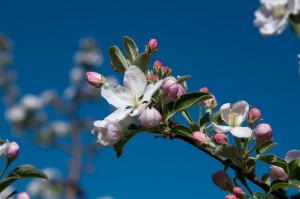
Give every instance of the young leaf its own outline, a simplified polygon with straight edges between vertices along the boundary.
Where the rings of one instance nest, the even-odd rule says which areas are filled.
[[[177,135],[179,135],[187,137],[192,137],[193,133],[193,132],[189,127],[181,125],[179,125],[175,126],[172,130],[172,132],[176,134]]]
[[[277,145],[277,143],[274,143],[274,142],[270,140],[270,141],[267,142],[261,145],[256,149],[256,153],[261,155],[265,153]]]
[[[259,192],[255,192],[254,194],[253,192],[253,198],[256,199],[264,199],[264,194],[263,194]]]
[[[290,17],[289,18],[292,30],[299,38],[300,36],[300,16],[299,14],[297,15],[290,15]]]
[[[193,106],[194,104],[203,102],[204,101],[208,99],[212,98],[212,96],[206,93],[198,92],[192,92],[194,93],[190,93],[182,95],[175,101],[173,107],[169,107],[169,103],[168,106],[168,113],[167,118],[169,118],[173,116],[175,114],[179,112],[187,109]]]
[[[277,157],[273,154],[269,154],[265,155],[261,155],[256,158],[253,158],[258,160],[260,161],[268,164],[278,166],[285,170],[284,171],[288,173],[288,166],[284,159]]]
[[[178,78],[177,77],[177,81],[180,85],[182,83],[191,77],[192,76],[187,75],[186,76],[182,76]]]
[[[130,37],[124,36],[123,38],[124,46],[128,60],[133,64],[134,60],[135,60],[139,53],[139,52],[138,48],[136,44]]]
[[[270,185],[271,183],[270,175],[268,174],[264,174],[262,177],[262,181],[267,184]]]
[[[137,134],[129,134],[131,135],[126,135],[117,143],[113,146],[114,150],[116,151],[118,159],[120,156],[121,158],[122,152],[123,154],[123,149],[126,143],[135,135]]]
[[[113,46],[109,48],[109,53],[112,64],[114,70],[123,74],[124,74],[126,70],[129,66],[127,59],[124,56],[120,50],[117,46]]]
[[[0,192],[1,192],[7,187],[17,180],[24,178],[40,178],[47,179],[47,177],[43,172],[38,170],[38,169],[31,165],[22,165],[18,167],[11,172],[10,172],[8,176],[0,182]]]
[[[300,180],[300,158],[298,158],[292,161],[288,164],[289,170],[289,179],[294,180]]]
[[[210,114],[207,112],[200,120],[200,127],[202,127],[206,125],[206,123],[210,122]]]
[[[214,151],[213,150],[213,154],[219,156],[230,159],[233,161],[240,160],[241,158],[242,157],[238,154],[237,150],[238,151],[236,147],[231,145],[225,144],[221,145],[218,145]]]
[[[133,60],[133,65],[137,66],[138,67],[146,74],[148,70],[150,60],[152,55],[151,55],[147,53],[143,53],[139,55],[138,55],[134,61]]]

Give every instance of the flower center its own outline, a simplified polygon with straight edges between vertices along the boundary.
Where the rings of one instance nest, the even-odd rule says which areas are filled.
[[[285,7],[286,6],[278,6],[274,7],[272,11],[274,16],[277,17],[282,17],[286,14],[287,10]]]
[[[239,115],[236,113],[233,113],[229,114],[229,122],[230,124],[229,125],[233,127],[236,127],[240,125],[237,124],[237,120]]]

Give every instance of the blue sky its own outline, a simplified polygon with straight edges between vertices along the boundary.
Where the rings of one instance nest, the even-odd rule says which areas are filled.
[[[208,87],[217,98],[220,104],[245,100],[250,104],[261,109],[264,121],[272,126],[275,140],[279,142],[279,146],[273,151],[283,157],[288,150],[299,148],[299,136],[298,132],[300,101],[298,67],[299,39],[287,28],[281,36],[264,38],[253,25],[253,14],[259,5],[259,1],[207,1],[187,0],[183,2],[154,0],[150,1],[122,0],[109,1],[55,0],[42,2],[35,0],[20,1],[0,0],[0,29],[14,41],[14,62],[12,66],[19,74],[18,82],[22,90],[22,94],[30,93],[37,94],[48,88],[55,88],[61,92],[69,85],[69,70],[73,67],[72,57],[77,48],[78,39],[91,35],[99,42],[104,56],[104,65],[97,71],[107,75],[113,73],[108,56],[108,47],[114,45],[122,46],[122,36],[127,35],[134,39],[141,50],[151,37],[159,41],[159,51],[155,56],[153,62],[158,59],[172,68],[174,75],[193,75],[188,81],[189,91],[195,91],[204,86]],[[204,196],[212,198],[223,198],[226,194],[214,186],[211,180],[211,174],[223,168],[220,164],[186,143],[174,140],[154,139],[152,135],[140,134],[128,143],[123,156],[117,159],[112,148],[104,149],[94,164],[97,170],[96,174],[82,178],[82,185],[88,192],[91,199],[106,195],[113,195],[116,199],[185,198],[200,198]],[[53,150],[42,150],[35,148],[29,136],[18,140],[22,150],[17,163],[31,163],[40,168],[51,165],[64,167],[60,161],[66,157]],[[102,120],[109,112],[108,104],[99,101],[88,115]],[[12,137],[1,113],[1,137]],[[261,167],[261,172],[268,172],[268,167]],[[49,157],[47,162],[43,157]],[[4,107],[0,106],[3,114]]]

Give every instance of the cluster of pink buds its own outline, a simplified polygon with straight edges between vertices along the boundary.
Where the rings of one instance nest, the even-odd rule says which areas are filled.
[[[158,60],[157,59],[154,63],[153,68],[152,74],[153,72],[153,74],[158,76],[160,80],[161,79],[164,79],[166,77],[170,76],[170,75],[172,71],[170,68],[171,67],[165,66],[163,66],[162,62],[161,62]]]
[[[162,88],[163,94],[166,100],[170,102],[175,100],[183,94],[187,93],[186,92],[185,88],[180,84],[178,82],[174,77],[171,76],[166,78],[165,77]]]
[[[247,197],[244,191],[239,187],[234,187],[231,194],[226,195],[225,198],[226,199],[246,199]]]

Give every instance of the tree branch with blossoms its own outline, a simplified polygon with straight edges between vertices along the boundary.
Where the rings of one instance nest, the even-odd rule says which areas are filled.
[[[250,107],[246,101],[239,101],[233,104],[225,103],[217,110],[217,99],[204,87],[197,92],[187,92],[187,86],[186,82],[191,76],[174,77],[170,68],[165,66],[158,60],[154,62],[153,69],[149,68],[151,58],[158,50],[158,43],[156,39],[151,39],[148,43],[144,52],[140,53],[136,44],[131,38],[124,36],[124,42],[125,56],[118,47],[114,46],[109,49],[112,66],[115,71],[124,75],[123,86],[110,82],[103,75],[93,72],[87,72],[86,77],[88,82],[101,90],[101,96],[117,109],[102,120],[95,121],[92,133],[97,136],[99,144],[105,146],[113,146],[119,158],[122,154],[125,144],[136,134],[142,132],[148,132],[167,139],[180,139],[194,146],[224,164],[224,169],[213,174],[212,179],[215,184],[223,190],[231,193],[224,198],[288,198],[284,190],[292,186],[300,192],[300,150],[289,151],[284,159],[272,154],[267,154],[268,151],[277,145],[272,139],[273,133],[271,126],[265,123],[261,123],[261,113],[259,109]],[[270,172],[260,178],[255,174],[257,160],[270,165]],[[263,192],[253,192],[248,184],[247,179],[262,188]],[[196,121],[189,113],[189,109],[199,106],[199,114]],[[236,172],[232,181],[226,172],[229,167]],[[188,124],[181,124],[176,116],[181,114]],[[224,132],[230,132],[227,136]],[[235,143],[230,145],[229,141]]]

